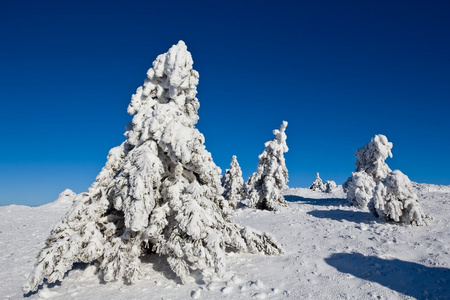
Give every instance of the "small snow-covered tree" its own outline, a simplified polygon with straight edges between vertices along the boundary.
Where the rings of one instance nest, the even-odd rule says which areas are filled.
[[[325,191],[326,188],[321,179],[318,172],[316,174],[316,178],[312,184],[309,189],[316,191],[321,191],[321,192]]]
[[[418,199],[411,182],[408,177],[398,170],[392,171],[385,162],[386,157],[392,157],[392,143],[387,140],[386,136],[382,135],[376,135],[369,144],[357,150],[355,155],[358,159],[356,162],[356,171],[352,173],[352,177],[348,179],[344,186],[347,191],[347,198],[349,202],[357,206],[362,207],[368,206],[375,216],[383,218],[385,220],[399,223],[415,225],[426,225],[425,219],[431,219],[431,216],[425,216],[419,203]]]
[[[287,187],[288,177],[288,172],[285,163],[284,153],[288,151],[286,141],[287,137],[285,131],[288,123],[284,120],[279,129],[273,131],[275,138],[265,143],[265,149],[259,156],[257,171],[252,174],[245,185],[246,196],[249,201],[249,207],[253,207],[258,209],[275,210],[287,206],[286,202],[281,191]]]
[[[24,294],[35,290],[46,280],[48,284],[63,279],[65,273],[77,262],[91,263],[95,261],[99,262],[100,274],[105,282],[123,279],[131,284],[143,276],[141,266],[146,255],[165,255],[168,265],[183,282],[187,282],[191,269],[212,269],[220,275],[225,271],[225,248],[252,253],[278,254],[283,251],[270,236],[236,224],[230,215],[227,203],[222,196],[220,177],[221,172],[204,146],[204,137],[195,127],[198,117],[199,102],[196,97],[199,74],[192,68],[193,62],[185,43],[181,41],[166,53],[158,56],[149,70],[145,82],[132,97],[128,112],[134,117],[126,129],[126,141],[121,145],[110,150],[106,163],[87,193],[79,194],[72,208],[58,225],[53,229],[37,259],[35,267],[23,288]]]
[[[318,173],[317,172],[315,181],[312,184],[309,189],[322,192],[331,193],[332,191],[337,185],[334,181],[331,181],[327,180],[324,184],[323,182]]]
[[[331,181],[327,180],[324,185],[325,185],[325,192],[327,193],[331,193],[333,189],[337,187],[337,185],[335,181]]]
[[[418,199],[411,182],[408,177],[399,170],[396,170],[391,172],[381,181],[377,183],[373,197],[373,203],[369,206],[374,214],[388,221],[421,226],[422,225],[426,225],[426,219],[431,218],[425,215],[419,203]]]
[[[391,170],[385,162],[387,157],[392,157],[392,153],[391,151],[393,144],[387,140],[386,136],[380,134],[372,138],[370,142],[356,151],[355,156],[357,159],[355,163],[357,169],[352,174],[352,176],[343,184],[343,188],[347,191],[347,198],[350,203],[362,207],[367,206],[372,196],[373,189],[378,181],[384,179]]]
[[[229,169],[227,169],[222,179],[222,185],[224,189],[223,196],[227,200],[229,205],[232,209],[236,209],[239,202],[243,200],[244,194],[244,181],[242,176],[242,172],[239,164],[235,155],[233,154]]]

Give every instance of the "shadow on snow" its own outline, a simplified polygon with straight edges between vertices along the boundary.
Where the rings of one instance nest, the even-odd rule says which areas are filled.
[[[374,256],[365,256],[359,253],[336,253],[325,259],[326,263],[343,273],[347,273],[362,279],[377,283],[402,294],[420,299],[450,299],[450,269],[444,268],[430,267],[415,263],[396,259],[390,260],[384,259]]]
[[[301,204],[307,204],[321,206],[339,206],[343,205],[348,206],[348,202],[346,199],[336,198],[329,198],[319,199],[305,198],[300,196],[292,195],[285,195],[284,197],[286,201],[291,202],[297,202]]]
[[[335,220],[341,222],[344,220],[356,223],[363,223],[370,224],[379,220],[372,214],[368,212],[361,211],[343,210],[335,209],[337,210],[314,210],[306,213],[310,215],[318,218]]]

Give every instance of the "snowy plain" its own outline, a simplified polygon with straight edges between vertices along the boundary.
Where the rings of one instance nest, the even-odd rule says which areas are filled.
[[[228,253],[227,272],[223,278],[206,279],[198,276],[192,282],[182,285],[168,267],[162,265],[162,259],[154,255],[145,265],[145,277],[134,285],[126,285],[121,282],[103,283],[96,273],[95,265],[78,264],[68,273],[63,281],[49,287],[40,288],[35,294],[23,295],[21,289],[32,269],[37,255],[50,231],[71,207],[74,195],[65,190],[56,201],[39,207],[18,206],[14,205],[0,207],[0,299],[215,299],[450,299],[450,226],[448,221],[450,214],[450,186],[441,186],[426,184],[414,184],[415,188],[424,211],[434,218],[428,226],[404,226],[383,222],[373,216],[369,211],[350,206],[340,185],[329,194],[302,188],[291,188],[284,192],[289,208],[276,212],[247,209],[238,209],[233,215],[238,224],[270,233],[282,246],[285,253],[279,256]]]

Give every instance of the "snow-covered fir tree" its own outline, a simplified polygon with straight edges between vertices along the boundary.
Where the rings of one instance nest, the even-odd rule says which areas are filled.
[[[242,172],[239,164],[235,155],[233,154],[229,169],[227,169],[222,179],[222,185],[224,189],[223,196],[227,200],[229,205],[232,209],[236,209],[238,204],[243,200],[244,194],[244,181],[242,176]]]
[[[331,181],[327,180],[324,185],[325,185],[325,192],[327,193],[331,193],[333,189],[337,187],[337,185],[335,181]]]
[[[45,281],[50,284],[63,278],[76,262],[99,262],[99,273],[106,282],[122,279],[130,283],[136,282],[143,274],[141,266],[146,255],[164,255],[169,266],[183,282],[187,282],[191,269],[212,270],[221,275],[225,268],[225,248],[240,252],[262,253],[273,255],[283,252],[271,236],[237,225],[230,215],[228,205],[222,196],[223,191],[220,180],[221,170],[215,165],[209,152],[205,149],[203,136],[195,127],[198,117],[199,102],[196,97],[199,74],[192,68],[193,62],[184,42],[180,41],[166,53],[158,56],[149,70],[145,82],[132,97],[127,113],[134,116],[126,131],[126,141],[110,151],[105,165],[88,191],[78,195],[74,205],[60,223],[53,229],[37,259],[35,267],[23,288],[24,294],[35,290]]]
[[[356,170],[343,186],[347,191],[347,198],[349,202],[357,206],[362,207],[368,206],[375,216],[383,218],[384,220],[413,225],[427,225],[425,220],[432,218],[424,214],[420,205],[418,199],[411,182],[408,177],[398,170],[391,171],[389,167],[385,162],[386,157],[392,157],[391,151],[393,144],[387,140],[386,136],[382,135],[376,135],[369,144],[357,150],[355,156],[358,158],[356,162]]]
[[[325,190],[325,186],[322,181],[322,180],[319,175],[319,172],[316,173],[316,178],[313,182],[309,188],[310,190],[323,192]]]
[[[391,151],[393,144],[389,142],[386,136],[380,134],[372,138],[370,142],[356,151],[355,156],[357,159],[355,163],[357,169],[352,174],[352,176],[343,184],[343,188],[347,191],[347,198],[350,203],[364,208],[369,202],[373,194],[368,192],[373,189],[377,182],[385,178],[391,170],[385,162],[387,157],[392,157],[392,153]]]
[[[331,181],[327,180],[324,184],[318,172],[316,174],[316,178],[315,180],[309,188],[309,189],[322,192],[331,193],[332,191],[337,185],[334,181]]]
[[[383,180],[377,183],[373,196],[373,201],[369,207],[374,214],[386,220],[411,225],[427,225],[426,220],[432,218],[425,215],[419,203],[418,199],[411,182],[407,176],[398,170],[394,170],[387,175]]]
[[[265,149],[259,156],[257,171],[252,174],[245,185],[246,196],[249,202],[249,207],[268,210],[276,210],[287,205],[282,193],[283,189],[287,188],[288,176],[288,172],[285,163],[284,153],[288,151],[286,141],[287,137],[285,131],[288,124],[286,121],[283,121],[279,129],[273,131],[275,138],[265,143]]]
[[[320,177],[318,171],[316,174],[316,178],[312,184],[309,189],[316,191],[325,191],[326,188]]]
[[[356,172],[364,171],[376,181],[384,179],[391,170],[385,161],[389,157],[393,157],[391,150],[394,145],[389,141],[385,135],[378,134],[367,144],[363,147],[357,150],[355,154],[357,158],[355,163],[356,167],[355,173]]]

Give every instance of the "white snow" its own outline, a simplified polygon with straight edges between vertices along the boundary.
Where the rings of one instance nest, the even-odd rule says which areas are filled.
[[[216,277],[212,282],[205,280],[198,272],[192,281],[181,286],[167,265],[163,257],[151,256],[142,269],[143,278],[134,285],[126,285],[119,281],[102,284],[95,265],[77,264],[64,280],[48,287],[40,288],[37,293],[27,295],[29,299],[191,299],[395,299],[450,299],[450,226],[448,220],[450,213],[450,186],[441,186],[413,183],[413,187],[425,213],[435,217],[427,226],[405,226],[385,222],[372,215],[368,209],[359,209],[349,204],[340,186],[328,194],[300,188],[286,190],[284,194],[290,209],[275,212],[252,209],[239,209],[234,212],[236,223],[270,233],[281,243],[285,253],[277,256],[227,253],[228,260],[227,272],[221,277]],[[70,206],[70,201],[60,200],[40,207],[12,206],[0,207],[0,299],[23,299],[22,286],[33,267],[35,257],[43,246],[50,230],[58,223]]]

